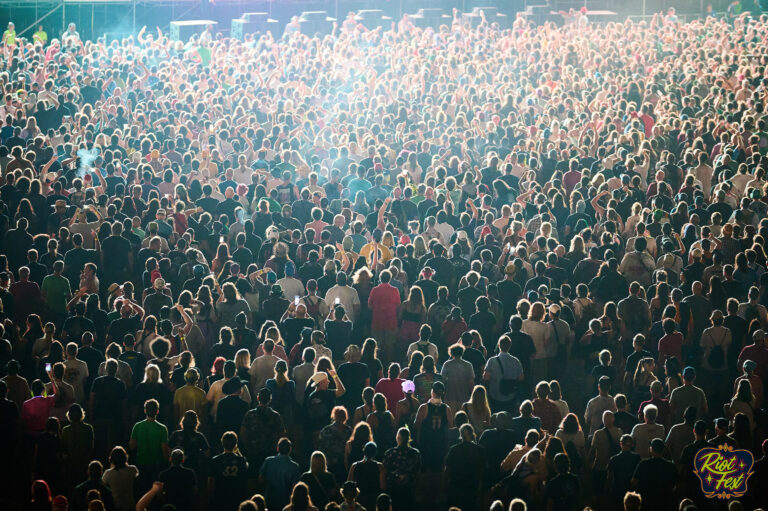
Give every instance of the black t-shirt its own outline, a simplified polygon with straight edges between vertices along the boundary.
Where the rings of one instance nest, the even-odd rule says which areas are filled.
[[[369,380],[369,384],[373,383],[368,366],[360,362],[345,362],[339,366],[337,373],[346,390],[345,394],[342,396],[341,400],[348,410],[353,410],[362,404],[362,392],[366,385],[366,380]]]
[[[123,406],[123,401],[126,397],[126,388],[124,383],[116,377],[104,376],[94,379],[91,390],[95,395],[93,414],[94,418],[103,419],[115,419],[120,417]]]
[[[623,496],[630,489],[631,479],[641,458],[639,454],[629,451],[623,451],[611,457],[608,465],[608,469],[613,475],[613,484],[614,494],[618,496]]]
[[[433,269],[435,272],[432,278],[440,285],[447,286],[451,286],[454,273],[454,267],[450,260],[442,256],[437,257],[433,257],[426,261],[426,265]]]
[[[172,466],[159,474],[158,480],[163,483],[163,490],[165,497],[166,503],[175,505],[177,509],[191,509],[194,505],[194,494],[193,489],[197,483],[195,473],[193,470],[180,466]]]
[[[515,357],[520,361],[526,376],[530,375],[530,358],[535,353],[536,349],[532,339],[529,335],[521,331],[519,332],[507,332],[505,335],[509,336],[512,341],[512,343],[509,354]]]
[[[637,467],[633,476],[638,481],[637,486],[642,498],[644,509],[665,510],[673,509],[673,500],[668,498],[672,493],[677,477],[675,466],[672,462],[661,458],[650,458],[640,462]]]
[[[147,362],[146,357],[142,353],[135,351],[124,351],[118,358],[122,361],[126,362],[131,368],[133,375],[134,381],[140,379],[144,373]]]
[[[128,270],[129,259],[128,255],[133,251],[129,241],[121,236],[110,236],[101,241],[101,248],[104,255],[104,269],[109,270],[113,272],[124,271]]]
[[[141,320],[138,314],[127,318],[118,318],[110,323],[108,332],[112,342],[123,343],[125,335],[130,334],[134,336],[141,326]]]
[[[72,287],[78,287],[80,271],[84,268],[85,264],[89,262],[95,262],[95,251],[82,248],[73,248],[65,253],[64,260],[67,270],[67,276],[71,282],[75,281],[75,285]]]
[[[176,430],[168,437],[169,449],[180,448],[184,451],[184,466],[191,469],[196,470],[201,467],[199,466],[205,452],[209,449],[209,445],[205,435],[198,431],[192,431]]]
[[[485,430],[479,439],[478,444],[485,448],[486,462],[486,467],[488,475],[492,482],[497,482],[501,475],[500,464],[506,456],[516,445],[516,434],[511,430],[496,428]]]
[[[73,340],[77,342],[81,339],[84,332],[91,332],[95,333],[96,330],[93,321],[83,316],[73,316],[66,319],[63,328],[64,332],[66,332],[68,340]]]
[[[343,321],[325,320],[326,341],[327,345],[331,350],[335,359],[341,359],[346,349],[351,343],[352,323],[349,321]]]
[[[0,399],[0,445],[11,445],[15,439],[15,426],[20,417],[19,409],[15,402],[5,399]]]
[[[306,401],[306,414],[307,426],[313,431],[318,431],[327,424],[329,419],[332,408],[335,406],[336,402],[335,390],[329,389],[323,390],[315,389],[309,395]]]
[[[480,350],[472,347],[465,348],[463,359],[471,363],[473,367],[475,373],[476,381],[478,384],[481,382],[484,369],[486,362],[485,358]]]
[[[305,318],[289,317],[282,322],[285,332],[285,339],[286,349],[290,350],[300,339],[300,333],[304,327],[314,328],[314,319],[306,317]]]
[[[236,509],[240,502],[247,498],[247,477],[248,463],[244,457],[231,453],[226,452],[212,458],[210,464],[210,470],[209,477],[213,478],[215,483],[213,495],[213,500],[222,509]]]
[[[217,407],[216,422],[217,429],[221,432],[232,431],[239,433],[243,418],[249,409],[249,405],[242,399],[238,396],[227,396],[220,400]]]

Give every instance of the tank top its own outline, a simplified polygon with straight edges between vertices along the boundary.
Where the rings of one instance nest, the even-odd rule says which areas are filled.
[[[436,404],[427,402],[427,416],[421,424],[420,447],[423,459],[425,469],[433,471],[442,471],[446,450],[446,431],[448,427],[447,420],[447,407],[444,403]]]

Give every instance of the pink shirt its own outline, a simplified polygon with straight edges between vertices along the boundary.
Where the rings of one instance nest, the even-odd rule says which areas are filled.
[[[25,433],[30,434],[36,434],[44,431],[46,422],[50,415],[50,411],[54,404],[55,396],[37,396],[25,401],[22,407],[21,414],[21,421],[23,425]]]
[[[369,307],[372,312],[372,319],[371,326],[372,330],[387,330],[394,331],[397,327],[397,309],[400,304],[400,296],[398,290],[388,283],[382,283],[372,289],[369,295],[368,302]]]

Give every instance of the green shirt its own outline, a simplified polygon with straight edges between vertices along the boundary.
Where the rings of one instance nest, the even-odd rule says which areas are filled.
[[[47,33],[43,30],[39,31],[38,31],[33,34],[33,39],[34,41],[38,41],[44,44],[48,42],[48,37]]]
[[[207,48],[200,46],[202,47],[198,47],[197,51],[200,57],[202,65],[204,66],[208,66],[208,65],[211,60],[211,51]]]
[[[2,41],[8,45],[14,45],[16,42],[16,34],[15,30],[6,30],[3,34]]]
[[[135,424],[131,434],[131,439],[135,439],[137,444],[136,453],[136,461],[137,465],[157,465],[165,463],[162,446],[168,442],[168,430],[164,425],[156,421],[146,419]]]
[[[51,274],[47,276],[43,279],[41,291],[46,297],[46,303],[51,310],[58,313],[66,313],[67,298],[70,293],[70,284],[67,278],[60,275]]]

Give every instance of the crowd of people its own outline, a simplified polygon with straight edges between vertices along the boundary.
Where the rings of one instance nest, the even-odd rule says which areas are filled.
[[[123,41],[82,41],[72,24],[61,39],[24,41],[10,25],[2,45],[0,119],[0,507],[11,510],[378,510],[728,510],[756,509],[768,502],[764,387],[768,376],[768,109],[768,25],[764,16],[682,21],[672,14],[640,22],[532,26],[519,16],[510,28],[465,25],[459,16],[438,30],[415,28],[406,17],[390,27],[366,30],[349,17],[326,36],[256,34],[241,41],[206,32],[185,43],[145,30]],[[751,452],[756,461],[746,494],[728,501],[707,498],[692,467],[702,447],[725,445]]]

